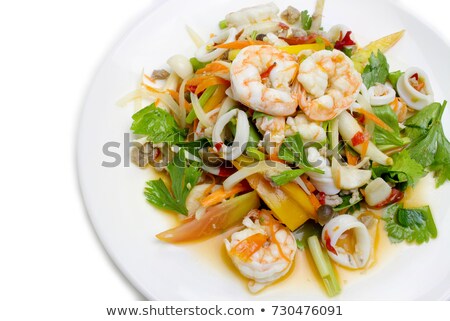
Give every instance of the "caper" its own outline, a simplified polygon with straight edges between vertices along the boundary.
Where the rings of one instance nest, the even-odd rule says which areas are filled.
[[[263,41],[264,41],[264,39],[266,36],[266,34],[259,34],[256,36],[256,40]]]
[[[317,210],[318,218],[318,222],[322,225],[324,225],[330,221],[333,217],[335,213],[332,207],[328,205],[323,205]]]

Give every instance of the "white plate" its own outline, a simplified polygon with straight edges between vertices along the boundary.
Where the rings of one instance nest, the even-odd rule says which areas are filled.
[[[150,299],[171,300],[214,300],[231,299],[282,300],[327,299],[322,289],[304,275],[304,265],[298,260],[294,274],[284,281],[255,296],[248,292],[244,283],[224,262],[220,249],[220,240],[214,239],[205,245],[175,246],[159,242],[153,235],[175,224],[170,214],[160,212],[147,204],[143,195],[143,187],[152,174],[132,166],[124,168],[123,135],[129,132],[133,108],[118,108],[115,103],[123,94],[135,89],[143,67],[150,70],[163,66],[167,58],[176,53],[192,56],[195,49],[185,31],[185,24],[189,25],[205,37],[217,29],[217,23],[229,12],[265,1],[255,0],[176,1],[170,0],[161,4],[123,38],[104,62],[93,83],[87,99],[80,127],[78,147],[78,163],[80,182],[85,202],[93,224],[108,253],[126,276],[144,296]],[[449,185],[430,194],[430,201],[439,231],[439,238],[425,245],[408,247],[403,246],[375,269],[344,284],[342,293],[337,299],[360,300],[369,299],[446,299],[450,293],[450,232],[449,200]],[[366,0],[351,1],[335,0],[326,3],[324,25],[326,29],[334,24],[343,23],[353,29],[358,40],[363,43],[402,29],[407,29],[406,37],[387,55],[394,71],[396,67],[419,66],[430,74],[437,100],[447,99],[442,93],[450,93],[450,66],[448,62],[450,51],[444,41],[425,25],[403,9],[389,2]],[[122,164],[114,168],[103,167],[101,162],[112,160],[103,154],[103,145],[111,141],[121,143]],[[302,7],[312,10],[314,1],[301,1]],[[282,10],[295,1],[276,1]],[[448,125],[450,114],[447,110],[443,122]]]

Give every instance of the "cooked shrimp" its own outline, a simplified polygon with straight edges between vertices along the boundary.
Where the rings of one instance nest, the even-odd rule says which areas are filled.
[[[294,260],[297,248],[295,238],[291,232],[272,217],[271,212],[266,210],[251,210],[243,222],[245,229],[231,235],[231,241],[225,240],[225,245],[228,253],[234,264],[244,276],[250,279],[248,286],[251,292],[255,293],[277,280],[286,274],[290,269]]]
[[[266,144],[266,151],[271,155],[278,154],[278,150],[285,137],[285,127],[286,123],[285,121],[285,117],[275,117],[265,116],[260,118],[256,119],[256,126],[258,129],[265,137],[264,142]]]
[[[355,101],[360,89],[362,82],[361,76],[354,67],[353,63],[345,54],[340,51],[335,50],[331,51],[323,50],[315,53],[308,57],[300,64],[299,73],[297,78],[300,84],[299,103],[301,108],[306,115],[313,120],[322,121],[333,119],[343,111],[349,108]]]
[[[274,116],[287,116],[292,114],[296,111],[298,104],[298,100],[295,94],[291,92],[291,85],[298,71],[298,65],[296,57],[271,46],[250,46],[242,49],[233,62],[230,71],[231,88],[234,99],[255,110]]]
[[[299,114],[294,117],[288,117],[286,121],[287,126],[286,127],[286,135],[289,136],[296,135],[294,134],[299,133],[302,139],[306,142],[322,142],[326,140],[326,134],[325,130],[320,123],[309,120],[304,114]]]

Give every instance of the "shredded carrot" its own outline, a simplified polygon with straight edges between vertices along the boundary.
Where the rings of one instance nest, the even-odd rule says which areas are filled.
[[[229,70],[226,66],[218,62],[213,62],[207,65],[203,68],[196,71],[196,74],[213,74],[219,72],[228,72]]]
[[[162,93],[162,91],[158,89],[155,88],[143,83],[141,83],[142,86],[149,91],[158,93]]]
[[[273,153],[269,155],[269,160],[282,163],[284,164],[287,163],[283,160],[279,158],[277,153]]]
[[[274,219],[271,217],[270,216],[269,223],[270,233],[271,235],[270,240],[276,244],[279,251],[279,253],[285,260],[289,262],[289,258],[287,258],[283,251],[279,242],[277,238],[276,237],[273,225],[274,225]]]
[[[193,87],[194,87],[198,86],[201,82],[210,77],[212,77],[209,75],[202,75],[189,79],[186,83],[186,88]]]
[[[177,92],[173,90],[169,89],[167,90],[168,92],[175,101],[179,104],[179,96],[178,92]]]
[[[399,99],[397,96],[392,103],[391,101],[390,107],[391,106],[394,112],[396,112],[398,110],[399,104]]]
[[[317,198],[314,193],[311,193],[309,196],[309,200],[310,198],[311,203],[315,209],[316,211],[322,206],[320,202]]]
[[[355,155],[347,148],[346,147],[345,151],[348,164],[354,166],[358,164],[358,156]]]
[[[309,181],[306,175],[302,175],[301,178],[303,182],[304,182],[308,189],[311,193],[315,192],[316,190],[315,186]]]
[[[364,158],[366,156],[370,140],[370,134],[367,132],[365,132],[364,138],[365,136],[364,142],[362,144],[361,157]]]
[[[259,250],[268,240],[267,236],[260,233],[252,235],[241,241],[232,248],[230,252],[232,255],[236,255],[240,258],[245,261],[249,260],[251,256]]]
[[[193,123],[193,132],[195,133],[197,129],[199,121],[198,119],[195,119]]]
[[[204,207],[208,207],[214,205],[215,205],[235,195],[236,194],[247,190],[248,188],[240,184],[238,184],[228,191],[225,191],[223,187],[215,191],[206,197],[201,201],[201,205]]]
[[[416,90],[420,92],[423,88],[424,88],[425,84],[426,83],[422,82],[418,84],[414,86],[413,86]]]
[[[249,46],[254,45],[271,45],[268,43],[263,41],[257,40],[239,40],[237,41],[224,44],[220,44],[215,46],[216,48],[227,49],[242,49]]]
[[[392,132],[394,130],[391,128],[379,118],[374,114],[367,111],[361,108],[357,108],[359,109],[355,109],[355,111],[363,115],[368,119],[369,119],[375,123],[375,124],[384,129]]]
[[[214,76],[210,76],[202,81],[203,82],[199,83],[195,91],[196,96],[197,95],[205,90],[209,87],[217,85],[225,85],[228,87],[230,84],[231,83],[227,80],[223,79],[219,77]]]
[[[207,175],[212,181],[212,182],[209,187],[205,190],[204,195],[209,195],[214,187],[215,187],[216,183],[216,181],[214,175],[213,175],[209,173]]]
[[[223,85],[219,85],[217,89],[213,95],[209,98],[203,109],[204,109],[205,113],[215,109],[217,107],[218,107],[226,96],[225,92],[227,88],[227,87]]]
[[[261,79],[264,79],[270,76],[271,71],[276,67],[276,62],[274,62],[269,68],[260,75]]]

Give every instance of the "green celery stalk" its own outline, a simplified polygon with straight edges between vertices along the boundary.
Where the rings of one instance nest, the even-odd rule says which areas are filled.
[[[193,68],[194,72],[205,67],[211,62],[205,62],[207,63],[201,62],[196,58],[194,57],[190,59],[190,62]]]
[[[205,107],[204,106],[212,95],[213,95],[216,90],[218,86],[216,85],[214,86],[208,87],[199,98],[199,102],[201,107]],[[197,117],[193,108],[186,118],[186,123],[188,124],[192,124],[193,122]]]
[[[265,154],[260,151],[255,147],[248,147],[246,150],[246,152],[247,156],[251,157],[254,159],[258,161],[262,161],[265,160]]]
[[[226,29],[228,26],[228,24],[226,20],[223,20],[219,22],[219,28],[222,29]]]
[[[321,245],[317,236],[315,235],[308,238],[307,243],[317,269],[319,273],[322,278],[327,292],[330,297],[334,297],[340,293],[341,289],[332,265],[328,255]]]

